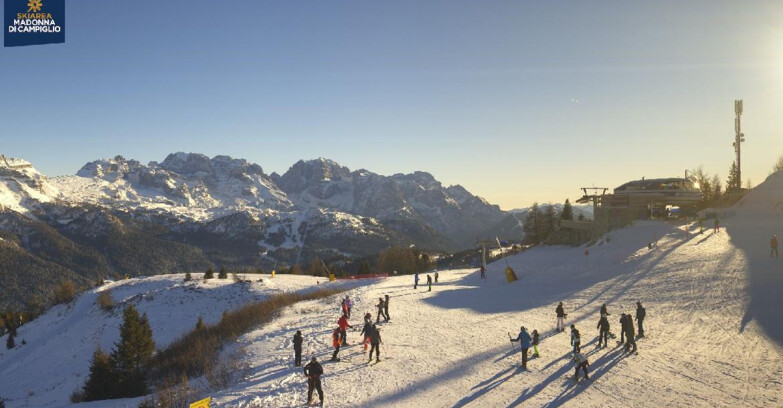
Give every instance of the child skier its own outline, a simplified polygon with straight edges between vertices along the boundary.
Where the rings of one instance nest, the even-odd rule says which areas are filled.
[[[598,348],[601,348],[602,342],[603,340],[603,347],[608,347],[608,341],[610,326],[609,322],[606,316],[602,316],[598,322],[597,327],[599,330],[599,337]]]
[[[346,329],[348,328],[352,328],[352,326],[348,323],[348,319],[346,314],[343,314],[338,321],[338,325],[341,330],[342,347],[343,346],[348,346],[347,340]]]
[[[559,332],[563,332],[565,330],[564,327],[564,319],[568,315],[564,313],[563,305],[560,301],[559,304],[556,309],[557,321],[557,329],[555,329]]]
[[[414,279],[414,289],[418,289],[417,288],[419,281],[419,275],[420,274],[416,273]]]
[[[390,320],[389,311],[389,298],[390,298],[388,294],[385,295],[384,306],[384,317],[386,322],[388,322]]]
[[[430,275],[427,275],[428,292],[429,291],[431,291],[432,285],[432,279]]]
[[[532,340],[530,336],[527,332],[525,327],[522,326],[519,334],[516,339],[510,339],[511,343],[518,341],[520,342],[522,357],[522,361],[521,368],[526,371],[527,367],[526,368],[527,361],[527,352],[531,345]]]
[[[374,350],[376,354],[376,363],[379,362],[380,346],[382,342],[379,330],[376,325],[373,325],[371,329],[370,339],[371,341],[371,347],[369,355],[369,362],[373,361],[372,360],[372,356]]]
[[[571,344],[573,347],[573,353],[575,354],[580,353],[580,346],[581,342],[579,330],[574,327],[576,326],[572,324],[570,327],[571,327]]]
[[[333,332],[333,346],[335,350],[332,356],[331,361],[340,361],[340,360],[337,356],[340,349],[340,347],[342,343],[342,332],[340,327],[337,327]]]
[[[533,341],[532,341],[534,352],[533,356],[538,357],[539,357],[539,353],[537,349],[537,347],[539,343],[539,334],[537,330],[534,330],[532,333]]]
[[[589,362],[585,356],[581,353],[576,353],[574,356],[575,368],[575,372],[574,379],[578,382],[578,374],[581,368],[584,372],[584,378],[589,381],[588,370]]]
[[[376,306],[377,310],[376,324],[379,323],[381,317],[384,317],[384,320],[387,320],[385,315],[384,314],[384,306],[385,306],[383,298],[379,298],[379,302]]]
[[[367,351],[368,345],[369,343],[370,345],[370,336],[372,329],[372,325],[369,321],[365,320],[365,323],[363,328],[360,334],[364,336],[363,340],[364,350]]]
[[[640,301],[637,301],[636,319],[638,322],[638,337],[644,337],[645,335],[644,333],[643,322],[646,316],[646,309],[642,305]]]
[[[304,368],[304,373],[308,379],[308,405],[312,404],[312,398],[313,390],[315,389],[319,396],[321,406],[323,406],[324,400],[320,377],[323,373],[323,368],[317,361],[314,356],[309,363]]]

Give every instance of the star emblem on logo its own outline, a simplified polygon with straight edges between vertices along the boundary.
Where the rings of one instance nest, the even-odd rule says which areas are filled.
[[[42,6],[42,1],[40,0],[30,0],[27,4],[29,8],[27,12],[37,12],[41,10]]]

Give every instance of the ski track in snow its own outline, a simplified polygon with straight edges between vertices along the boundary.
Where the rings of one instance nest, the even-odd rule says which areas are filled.
[[[426,283],[414,291],[412,275],[361,282],[347,292],[355,302],[347,341],[352,345],[340,351],[341,362],[327,362],[332,353],[331,336],[340,312],[339,298],[304,302],[288,308],[274,321],[245,335],[223,352],[223,357],[239,356],[243,367],[239,381],[225,390],[204,390],[201,394],[213,396],[214,406],[236,408],[303,406],[306,401],[306,382],[301,368],[293,367],[292,337],[297,328],[304,333],[303,364],[315,355],[324,366],[323,386],[328,407],[600,407],[611,406],[770,407],[783,405],[783,347],[770,338],[755,320],[741,324],[751,301],[748,266],[751,254],[736,246],[730,219],[720,233],[697,234],[695,225],[677,225],[646,221],[608,234],[612,241],[593,246],[586,261],[583,248],[537,247],[506,259],[521,279],[511,284],[505,283],[503,260],[488,266],[488,280],[481,281],[476,270],[440,271],[440,282],[428,293]],[[598,309],[607,302],[612,330],[619,338],[619,317],[622,312],[634,314],[637,299],[646,307],[645,337],[637,340],[639,354],[627,355],[610,339],[609,347],[596,349]],[[383,340],[380,363],[370,365],[359,341],[363,314],[369,311],[375,316],[375,305],[384,294],[390,294],[390,323],[379,323]],[[569,331],[554,334],[556,302],[563,301],[568,315],[566,325],[575,324],[582,333],[582,348],[590,362],[590,381],[574,382]],[[65,406],[76,382],[49,382],[45,400],[14,392],[0,383],[0,395],[14,397],[6,404],[10,408],[40,406]],[[156,285],[117,282],[113,288],[115,298],[131,299],[138,290],[154,294],[156,300],[173,297],[164,304],[175,304],[183,298],[181,286],[176,292],[164,278]],[[540,357],[528,361],[528,371],[521,371],[519,345],[509,343],[507,332],[516,336],[521,325],[541,332]],[[9,375],[9,364],[24,378],[36,378],[27,371],[47,372],[39,360],[25,360],[22,354],[31,344],[0,356],[0,374]],[[95,317],[101,313],[82,311],[94,301],[80,299],[56,324],[79,324],[77,313]],[[104,322],[80,340],[90,344],[117,331],[118,319],[110,324]],[[279,276],[267,284],[295,289],[313,284],[302,277]],[[122,400],[81,404],[93,408],[131,406],[139,400]],[[82,367],[80,382],[86,377],[87,355],[72,355]],[[18,390],[30,390],[33,385],[15,383]],[[21,330],[42,330],[33,322]],[[38,361],[27,368],[23,361]],[[649,250],[648,242],[658,242]]]

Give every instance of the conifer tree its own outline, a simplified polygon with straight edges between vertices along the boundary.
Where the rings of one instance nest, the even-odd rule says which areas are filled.
[[[9,333],[6,344],[7,349],[11,349],[15,347],[15,333],[13,330],[9,332]]]
[[[211,267],[209,268],[208,268],[204,275],[203,279],[205,280],[214,278],[214,273]]]
[[[199,317],[195,327],[196,330],[201,330],[205,328],[206,327],[202,317],[200,315]]]
[[[124,310],[123,322],[120,328],[120,340],[111,356],[111,362],[117,374],[118,386],[114,397],[133,397],[146,394],[147,388],[143,367],[151,357],[156,348],[152,337],[152,333],[146,313],[140,318],[136,309],[131,305]]]
[[[729,172],[728,178],[726,182],[726,190],[729,191],[742,187],[741,186],[738,179],[736,162],[732,162]]]
[[[361,261],[359,267],[358,274],[362,275],[365,274],[370,274],[371,272],[371,267],[368,261]]]
[[[227,279],[228,276],[225,267],[221,267],[218,276],[219,279]]]
[[[563,207],[560,217],[563,220],[573,220],[573,209],[569,199],[566,199],[564,204]]]
[[[112,367],[110,356],[102,351],[99,346],[94,352],[89,371],[89,376],[87,381],[83,388],[84,394],[84,401],[91,401],[107,399],[112,397],[117,381],[115,377],[115,373]]]

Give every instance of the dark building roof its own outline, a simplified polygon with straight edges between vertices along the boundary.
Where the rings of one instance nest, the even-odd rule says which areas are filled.
[[[657,179],[645,179],[628,182],[614,189],[614,194],[619,194],[637,192],[651,192],[655,191],[662,192],[669,192],[674,190],[699,192],[699,189],[690,180],[683,178],[661,178]]]

